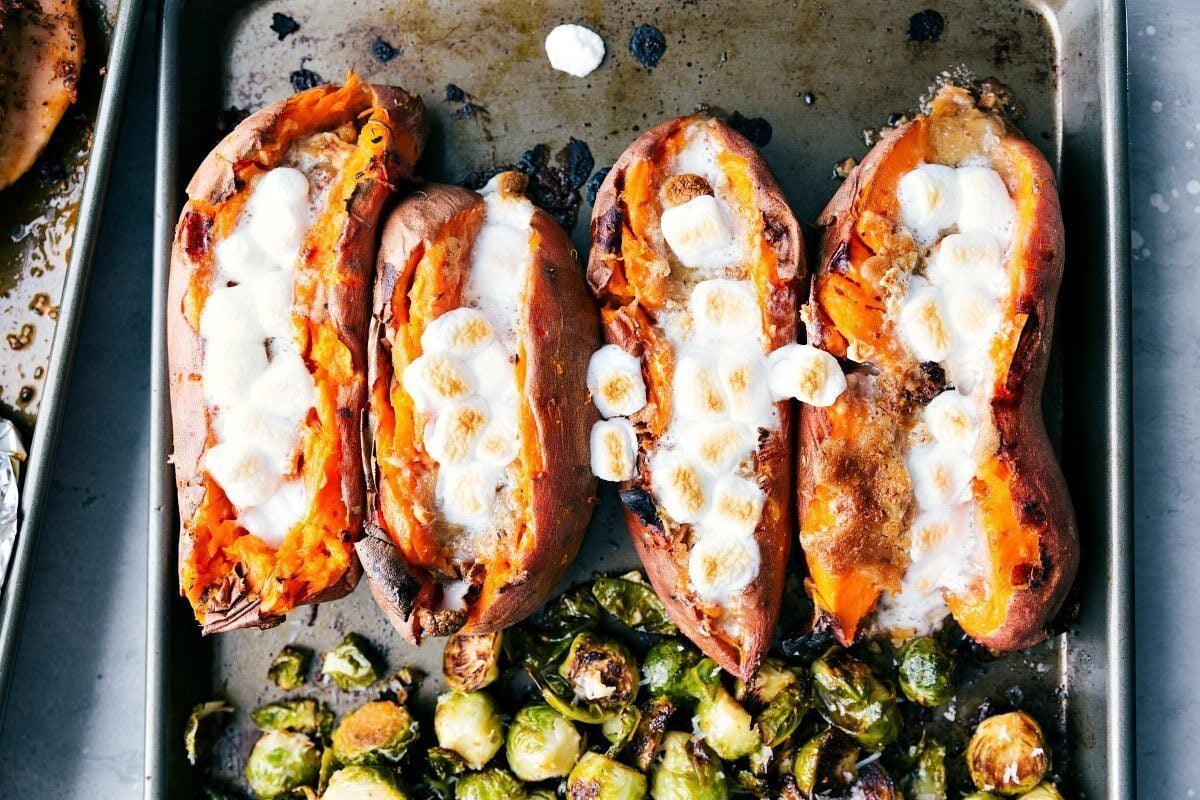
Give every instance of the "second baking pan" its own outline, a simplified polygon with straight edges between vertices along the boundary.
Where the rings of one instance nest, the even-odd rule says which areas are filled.
[[[926,2],[766,3],[713,2],[677,4],[367,0],[344,4],[167,0],[162,33],[156,239],[146,752],[146,798],[194,797],[204,776],[186,764],[179,737],[191,705],[220,694],[240,709],[216,748],[215,773],[234,780],[256,734],[244,711],[279,695],[264,673],[273,653],[292,640],[322,651],[353,629],[379,644],[393,667],[413,663],[435,676],[421,694],[427,703],[437,691],[441,642],[407,647],[376,610],[365,588],[313,612],[302,609],[277,628],[201,638],[177,584],[177,533],[163,321],[171,242],[187,179],[230,121],[315,80],[340,80],[348,69],[419,92],[435,117],[435,136],[420,171],[428,178],[459,183],[473,171],[516,161],[528,149],[543,143],[554,153],[573,137],[588,144],[599,168],[610,164],[630,140],[659,120],[705,105],[716,112],[766,120],[772,133],[761,147],[800,219],[812,220],[834,191],[833,164],[866,151],[862,135],[912,106],[940,72],[965,67],[1008,84],[1026,106],[1021,126],[1058,169],[1067,214],[1068,264],[1060,302],[1056,365],[1045,403],[1083,531],[1083,563],[1065,632],[1039,648],[998,661],[960,707],[1015,685],[1053,730],[1061,774],[1072,796],[1121,798],[1133,796],[1128,405],[1128,301],[1124,193],[1124,11],[1112,0],[946,2],[937,7],[937,34],[910,23]],[[579,81],[550,71],[541,48],[545,34],[559,22],[583,23],[602,33],[609,51],[600,70]],[[605,493],[570,581],[637,563],[611,493]],[[666,34],[667,52],[654,70],[640,66],[628,50],[631,31],[640,23],[653,23]],[[585,200],[573,236],[580,253],[587,249]]]

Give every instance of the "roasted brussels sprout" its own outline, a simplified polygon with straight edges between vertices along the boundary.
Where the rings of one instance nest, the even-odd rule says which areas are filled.
[[[583,755],[572,770],[566,783],[566,795],[569,800],[640,800],[645,797],[647,790],[647,780],[641,772],[598,753],[588,752]]]
[[[374,765],[395,763],[401,758],[405,750],[417,737],[419,726],[405,707],[391,701],[381,700],[367,703],[343,716],[332,735],[332,750],[340,763]]]
[[[642,772],[647,771],[657,751],[668,724],[676,709],[675,704],[665,696],[657,696],[649,699],[641,713],[637,727],[627,747],[627,755]]]
[[[361,690],[379,681],[380,673],[368,642],[357,633],[349,633],[338,646],[324,655],[321,671],[332,680],[343,691]]]
[[[586,632],[578,635],[573,639],[565,659],[558,668],[558,675],[564,679],[577,698],[584,702],[615,711],[632,702],[637,695],[640,678],[637,663],[629,650],[619,643]]]
[[[963,797],[962,800],[1001,800],[1000,795],[985,791],[977,791]]]
[[[523,785],[510,773],[500,768],[493,768],[484,771],[466,774],[459,778],[455,794],[456,800],[525,800],[526,795]]]
[[[973,781],[978,788],[1008,796],[1019,795],[1031,790],[1041,782],[1049,767],[1049,757],[1041,728],[1033,718],[1022,712],[1018,711],[989,717],[981,722],[972,736],[966,752],[968,767]]]
[[[465,693],[482,689],[494,682],[500,676],[499,659],[501,650],[502,636],[500,632],[479,634],[456,634],[449,637],[445,644],[443,654],[443,672],[448,689]]]
[[[933,637],[924,636],[911,639],[897,652],[899,684],[902,691],[909,700],[928,707],[934,707],[944,704],[954,696],[956,689],[954,678],[955,661]]]
[[[321,796],[321,800],[407,800],[407,795],[400,787],[392,771],[384,768],[359,765],[352,765],[339,770],[333,774],[325,791]]]
[[[184,734],[184,746],[189,763],[195,765],[211,739],[215,731],[217,718],[233,713],[235,707],[221,700],[214,700],[194,706],[187,721]]]
[[[759,669],[750,680],[738,679],[735,683],[734,697],[741,703],[752,710],[761,710],[773,701],[778,694],[788,687],[799,686],[801,681],[797,671],[787,666],[777,658],[769,657],[764,660]]]
[[[625,626],[641,632],[664,635],[677,633],[678,629],[670,619],[663,604],[654,591],[644,580],[639,572],[634,571],[619,577],[599,577],[593,583],[591,589],[593,595],[600,606]]]
[[[797,789],[803,797],[828,794],[847,788],[857,776],[856,764],[860,750],[856,742],[835,728],[828,728],[806,742],[795,755],[792,766],[792,771]]]
[[[504,743],[503,724],[495,703],[491,696],[483,692],[462,693],[450,692],[438,696],[434,720],[435,733],[439,746],[457,752],[472,769],[480,769],[497,753]]]
[[[809,695],[804,691],[799,681],[781,688],[771,699],[755,720],[755,725],[759,732],[764,746],[771,748],[776,747],[795,732],[809,708]]]
[[[401,705],[407,704],[419,687],[420,683],[424,680],[425,674],[419,669],[408,666],[400,668],[385,681],[379,691],[380,698],[391,700]]]
[[[600,612],[598,605],[588,586],[584,585],[572,588],[558,597],[554,602],[550,604],[540,618],[539,631],[542,637],[551,641],[564,641],[571,640],[579,634],[594,629],[598,623]]]
[[[694,740],[686,733],[673,731],[666,734],[662,742],[661,757],[654,769],[651,781],[651,796],[656,800],[726,800],[731,796],[720,761],[702,742]]]
[[[874,761],[863,765],[851,788],[849,797],[855,800],[898,800],[905,800],[899,797],[894,784],[887,772],[880,762]]]
[[[906,800],[947,800],[947,782],[945,764],[946,748],[941,742],[931,739],[923,739],[917,748],[912,769],[901,783]]]
[[[342,766],[338,761],[331,747],[324,747],[322,750],[318,774],[317,789],[317,795],[323,794],[333,774]]]
[[[313,699],[307,698],[281,701],[261,706],[253,710],[250,715],[252,722],[262,731],[285,730],[328,737],[334,721],[334,714],[328,706]]]
[[[641,711],[634,705],[630,705],[623,708],[614,716],[604,721],[602,725],[602,733],[610,745],[606,754],[615,758],[631,740],[637,730],[641,717]]]
[[[582,738],[572,722],[546,704],[527,705],[516,713],[509,726],[506,743],[506,756],[510,767],[515,775],[522,780],[532,782],[567,776],[578,759],[581,751]]]
[[[522,665],[528,669],[544,670],[560,659],[569,647],[570,640],[556,641],[544,639],[536,633],[524,627],[518,626],[506,630],[502,638],[502,649],[506,657],[513,663]]]
[[[524,797],[524,800],[558,800],[558,796],[553,790],[542,788],[528,792]]]
[[[685,680],[688,672],[699,660],[699,654],[691,645],[680,639],[673,638],[658,642],[651,647],[643,661],[642,670],[645,677],[648,692],[653,696],[664,696],[676,702],[681,702],[691,697]]]
[[[880,751],[898,737],[901,730],[902,721],[893,690],[875,677],[867,666],[852,657],[844,650],[835,646],[812,664],[813,696],[817,709],[832,724],[849,734],[863,747],[873,751]]]
[[[468,767],[465,761],[457,752],[441,747],[431,747],[424,754],[425,769],[422,778],[422,784],[432,795],[443,800],[451,800],[454,796],[454,783],[457,777],[467,771]]]
[[[1063,800],[1063,796],[1054,785],[1048,782],[1042,782],[1033,789],[1020,796],[1020,800]]]
[[[687,672],[684,679],[684,684],[687,694],[695,701],[714,700],[722,687],[720,677],[721,671],[716,662],[707,657],[698,660]]]
[[[726,760],[735,760],[754,752],[761,744],[760,732],[754,727],[751,716],[724,687],[720,686],[715,696],[701,701],[697,706],[694,721],[697,732],[717,755]]]
[[[304,734],[288,731],[268,731],[256,742],[245,767],[245,777],[252,791],[257,797],[266,799],[278,797],[301,787],[314,785],[318,777],[321,757],[318,749],[311,739]]]
[[[303,685],[312,654],[310,650],[294,645],[287,645],[280,650],[274,659],[268,670],[268,678],[280,688],[289,691],[294,691]]]

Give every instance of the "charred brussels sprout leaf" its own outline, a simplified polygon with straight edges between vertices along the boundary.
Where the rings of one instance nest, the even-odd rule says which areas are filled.
[[[667,639],[654,644],[645,657],[642,668],[648,691],[652,696],[664,696],[676,702],[684,701],[691,697],[686,680],[688,672],[699,660],[699,654],[691,645],[680,639]]]
[[[763,745],[770,748],[776,747],[792,735],[799,726],[809,707],[808,695],[803,691],[800,684],[797,682],[786,686],[773,696],[767,705],[757,717],[756,726],[761,736]]]
[[[407,796],[400,787],[393,772],[379,767],[352,765],[344,768],[333,774],[325,791],[321,796],[321,800],[407,800]]]
[[[462,693],[450,692],[439,696],[435,712],[434,727],[439,746],[457,752],[472,769],[481,769],[500,749],[504,742],[503,724],[495,703],[491,696],[483,692]]]
[[[570,639],[559,641],[549,641],[523,627],[514,627],[505,631],[502,640],[502,650],[511,662],[538,669],[545,669],[560,659],[570,645]]]
[[[565,681],[575,696],[584,702],[614,713],[634,700],[638,692],[640,677],[637,664],[631,652],[619,643],[586,632],[575,636],[565,658],[558,668],[558,674]]]
[[[898,796],[895,786],[887,772],[879,762],[875,761],[865,765],[860,769],[859,774],[852,787],[850,797],[863,800],[897,800]]]
[[[602,725],[602,733],[610,745],[606,753],[610,757],[616,758],[632,738],[636,731],[641,717],[641,711],[634,705],[629,705],[622,709],[614,716],[604,721]]]
[[[312,653],[308,649],[292,645],[286,645],[276,656],[268,670],[268,678],[280,688],[289,691],[294,691],[303,685]]]
[[[1044,782],[1028,792],[1020,796],[1020,800],[1063,800],[1063,796],[1052,783]]]
[[[566,795],[569,800],[640,800],[646,796],[648,782],[642,773],[601,754],[590,752],[583,755],[572,770],[566,783]]]
[[[342,691],[351,691],[364,689],[376,683],[381,676],[370,646],[365,638],[355,633],[349,633],[338,646],[324,655],[322,672],[332,680]]]
[[[269,731],[258,740],[251,753],[245,768],[245,777],[251,789],[257,797],[266,799],[279,797],[301,787],[314,785],[318,777],[321,757],[316,745],[304,734],[287,731]]]
[[[425,754],[425,768],[422,780],[424,787],[430,791],[432,795],[443,800],[451,800],[454,796],[454,783],[457,777],[468,770],[466,762],[457,752],[441,747],[430,747]]]
[[[812,664],[813,694],[816,707],[829,722],[849,734],[862,746],[873,751],[880,751],[899,736],[902,723],[894,692],[885,684],[877,679],[866,665],[852,658],[846,651],[835,647]]]
[[[259,729],[265,731],[284,730],[328,737],[333,725],[334,717],[333,713],[326,705],[315,700],[307,699],[287,700],[261,706],[250,713],[251,720]]]
[[[196,705],[190,714],[184,731],[184,746],[189,763],[195,765],[206,748],[215,732],[217,720],[221,717],[234,712],[233,706],[220,699]]]
[[[764,660],[756,674],[748,682],[738,678],[735,684],[735,698],[749,708],[758,710],[764,708],[774,700],[778,694],[788,687],[798,686],[802,683],[800,676],[795,669],[787,667],[780,659],[768,658]]]
[[[515,715],[509,726],[506,743],[506,756],[510,767],[515,775],[522,780],[534,782],[567,776],[579,757],[583,740],[573,723],[548,705],[538,704],[524,707]]]
[[[420,669],[406,666],[399,669],[390,677],[385,682],[380,691],[380,698],[391,700],[401,705],[405,705],[411,699],[426,676]]]
[[[500,676],[499,661],[502,639],[501,632],[480,634],[455,634],[447,639],[443,653],[443,671],[447,686],[454,691],[465,692],[477,691],[493,683]]]
[[[933,637],[924,636],[912,639],[901,648],[897,655],[900,687],[907,698],[926,707],[935,707],[943,704],[954,696],[956,689],[954,681],[954,661]]]
[[[600,614],[598,605],[588,586],[578,586],[564,593],[548,607],[541,618],[539,629],[542,637],[550,641],[562,641],[569,640],[581,633],[594,629],[598,622]]]
[[[947,800],[947,782],[945,765],[946,747],[940,742],[931,739],[922,741],[918,747],[913,768],[901,783],[906,800]]]
[[[318,795],[323,794],[333,773],[337,771],[341,766],[336,757],[331,747],[325,747],[322,751],[318,774],[317,791]]]
[[[674,703],[664,695],[650,698],[640,715],[637,727],[627,747],[627,753],[639,770],[646,772],[649,768],[658,749],[669,722],[676,710]]]
[[[1020,795],[1031,790],[1041,782],[1049,767],[1049,757],[1041,727],[1028,715],[1019,711],[990,717],[982,721],[972,736],[966,752],[968,767],[973,781],[978,788],[1008,796]]]
[[[332,749],[339,762],[346,764],[364,764],[369,765],[392,764],[399,761],[407,747],[417,739],[418,725],[405,707],[387,700],[381,700],[367,703],[342,717],[332,736]]]
[[[677,628],[670,619],[664,606],[652,588],[645,583],[638,571],[619,577],[599,577],[593,583],[591,589],[593,595],[600,606],[625,626],[646,633],[667,635],[677,633]]]
[[[665,735],[662,744],[662,753],[651,778],[651,794],[654,800],[727,800],[730,796],[721,763],[713,753],[701,742],[694,740],[687,734],[673,730]]]
[[[858,744],[835,728],[828,728],[807,741],[795,755],[792,769],[796,787],[804,798],[820,794],[830,794],[848,788],[857,775]]]
[[[501,769],[494,768],[484,771],[463,775],[458,782],[455,795],[456,800],[523,800],[526,796],[523,785],[510,773]]]

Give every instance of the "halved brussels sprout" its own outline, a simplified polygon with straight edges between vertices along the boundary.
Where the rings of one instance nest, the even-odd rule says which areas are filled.
[[[277,702],[264,705],[253,710],[250,715],[252,722],[262,731],[285,730],[313,735],[320,734],[323,738],[328,737],[334,721],[334,714],[328,706],[313,699],[305,698]]]
[[[972,736],[966,752],[968,767],[973,781],[978,788],[1008,796],[1022,794],[1031,790],[1041,782],[1049,767],[1049,757],[1041,728],[1033,718],[1022,712],[1018,711],[989,717],[981,722]]]
[[[511,773],[499,768],[493,768],[484,771],[466,774],[459,778],[455,793],[455,800],[525,800],[525,788]]]
[[[509,765],[515,775],[522,780],[532,782],[567,776],[578,759],[582,748],[582,738],[572,722],[547,705],[536,704],[523,707],[513,718],[508,729],[506,745],[506,754]]]
[[[686,673],[684,679],[684,686],[690,698],[697,701],[714,700],[722,687],[720,678],[721,670],[714,660],[704,657],[695,663]]]
[[[775,693],[756,719],[755,725],[761,736],[762,744],[769,748],[775,748],[795,732],[809,708],[809,696],[798,681],[785,686]]]
[[[885,768],[877,760],[863,765],[860,769],[858,776],[851,788],[850,797],[854,800],[898,800],[898,795],[895,787]]]
[[[333,774],[325,791],[321,796],[321,800],[407,800],[407,795],[401,788],[393,772],[384,768],[359,765],[352,765],[339,770]]]
[[[727,800],[731,795],[720,760],[702,742],[694,740],[686,733],[673,731],[667,733],[662,741],[661,756],[653,772],[651,780],[651,796],[656,800]]]
[[[923,739],[916,749],[914,766],[902,782],[906,800],[947,800],[947,781],[945,765],[946,747],[939,741],[932,739]]]
[[[812,664],[813,693],[816,707],[829,722],[849,734],[862,746],[873,751],[880,751],[899,736],[903,724],[893,690],[875,677],[868,666],[856,660],[841,648],[834,647]]]
[[[443,800],[451,800],[454,796],[454,781],[468,769],[466,762],[457,752],[441,747],[431,747],[424,754],[425,768],[422,777],[424,788],[428,789],[432,795]]]
[[[268,670],[268,678],[280,688],[289,691],[293,691],[303,685],[312,653],[308,649],[289,644],[282,648],[273,661]]]
[[[936,707],[950,700],[956,692],[954,677],[955,661],[932,636],[923,636],[912,639],[900,648],[897,654],[899,683],[902,691],[909,700],[928,707]]]
[[[338,646],[324,655],[321,671],[332,680],[343,691],[361,690],[379,681],[380,673],[370,646],[365,638],[356,633],[349,633]]]
[[[736,699],[745,706],[756,711],[765,708],[784,688],[801,685],[801,680],[797,670],[790,668],[779,659],[772,657],[765,658],[759,669],[751,679],[747,681],[736,679],[734,695]]]
[[[544,788],[540,788],[529,792],[524,796],[524,800],[559,800],[558,795],[552,790]]]
[[[619,577],[599,577],[592,583],[591,592],[600,606],[625,626],[641,632],[665,635],[677,633],[678,629],[670,619],[664,606],[652,588],[646,583],[639,572],[634,571]]]
[[[454,634],[447,639],[443,653],[443,671],[447,687],[455,691],[464,692],[477,691],[493,683],[500,676],[499,657],[501,650],[502,636],[500,632],[479,634]]]
[[[504,742],[503,723],[493,698],[485,692],[460,693],[450,692],[439,696],[435,710],[434,727],[439,746],[457,752],[472,769],[480,769],[500,750]]]
[[[187,758],[190,764],[195,765],[199,759],[215,732],[217,718],[234,712],[234,707],[223,700],[214,700],[194,706],[187,721],[184,734],[184,745]]]
[[[857,776],[857,763],[860,750],[856,742],[835,728],[828,728],[806,742],[795,755],[792,766],[792,771],[798,791],[806,798],[819,794],[830,794],[849,787]]]
[[[647,790],[647,779],[641,772],[598,753],[588,752],[583,755],[572,770],[566,783],[566,793],[569,800],[640,800],[645,797]]]
[[[602,725],[602,733],[610,745],[606,753],[609,756],[615,758],[621,752],[634,736],[641,719],[641,711],[634,705],[630,705],[623,708],[614,716],[604,721]]]
[[[643,773],[647,771],[657,751],[671,718],[676,712],[676,705],[664,695],[650,698],[642,711],[636,730],[627,746],[628,756]]]
[[[642,669],[646,682],[648,692],[653,696],[664,696],[678,703],[691,698],[686,681],[687,673],[700,659],[699,653],[688,643],[681,639],[673,638],[658,642],[651,647],[644,659]]]
[[[571,589],[561,595],[549,605],[541,616],[538,628],[541,636],[550,641],[568,641],[581,633],[594,629],[598,623],[600,612],[598,605],[588,586],[582,585]]]
[[[1063,800],[1063,796],[1054,785],[1048,782],[1043,782],[1028,792],[1020,796],[1020,800]]]
[[[368,765],[391,764],[399,761],[407,747],[416,740],[418,733],[418,724],[404,706],[384,699],[367,703],[343,716],[332,736],[332,750],[342,764],[364,764]]]
[[[558,674],[565,682],[577,700],[610,712],[606,718],[633,701],[637,695],[640,678],[636,661],[630,651],[618,643],[585,631],[573,639],[565,659],[558,667]]]
[[[754,727],[752,717],[733,697],[724,686],[718,685],[715,695],[698,702],[694,719],[696,731],[713,751],[723,759],[732,761],[754,752],[761,744],[760,732]]]
[[[268,731],[256,742],[245,767],[245,777],[251,789],[256,796],[265,800],[278,797],[304,786],[314,786],[318,777],[321,757],[318,749],[311,739],[304,734],[288,731]]]

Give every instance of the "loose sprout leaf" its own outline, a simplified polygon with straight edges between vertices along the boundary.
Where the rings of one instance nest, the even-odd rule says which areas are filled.
[[[548,606],[541,617],[538,629],[541,636],[548,641],[560,641],[573,639],[577,634],[594,629],[599,621],[599,607],[588,586],[577,586],[562,594]]]
[[[376,659],[367,640],[357,633],[349,633],[337,647],[325,654],[321,671],[332,680],[342,691],[352,691],[364,689],[376,683],[380,677],[380,671],[377,666]]]
[[[328,737],[332,727],[334,716],[328,706],[310,698],[286,700],[264,705],[253,710],[250,715],[252,722],[262,731],[282,730],[294,731],[312,735],[319,734],[324,738]]]
[[[636,732],[641,720],[641,713],[635,705],[625,706],[617,715],[603,722],[602,733],[610,745],[605,754],[611,758],[616,758],[631,740]]]
[[[625,577],[599,577],[593,583],[591,589],[593,595],[601,607],[625,626],[641,632],[664,635],[675,635],[679,631],[670,619],[664,606],[652,588],[639,580],[635,581]]]
[[[215,728],[217,718],[224,715],[233,713],[235,707],[222,700],[215,700],[196,705],[189,716],[185,729],[184,738],[185,751],[190,764],[196,765]]]
[[[290,692],[302,686],[305,680],[312,654],[310,650],[293,645],[286,645],[276,656],[268,671],[268,678],[280,688]]]

